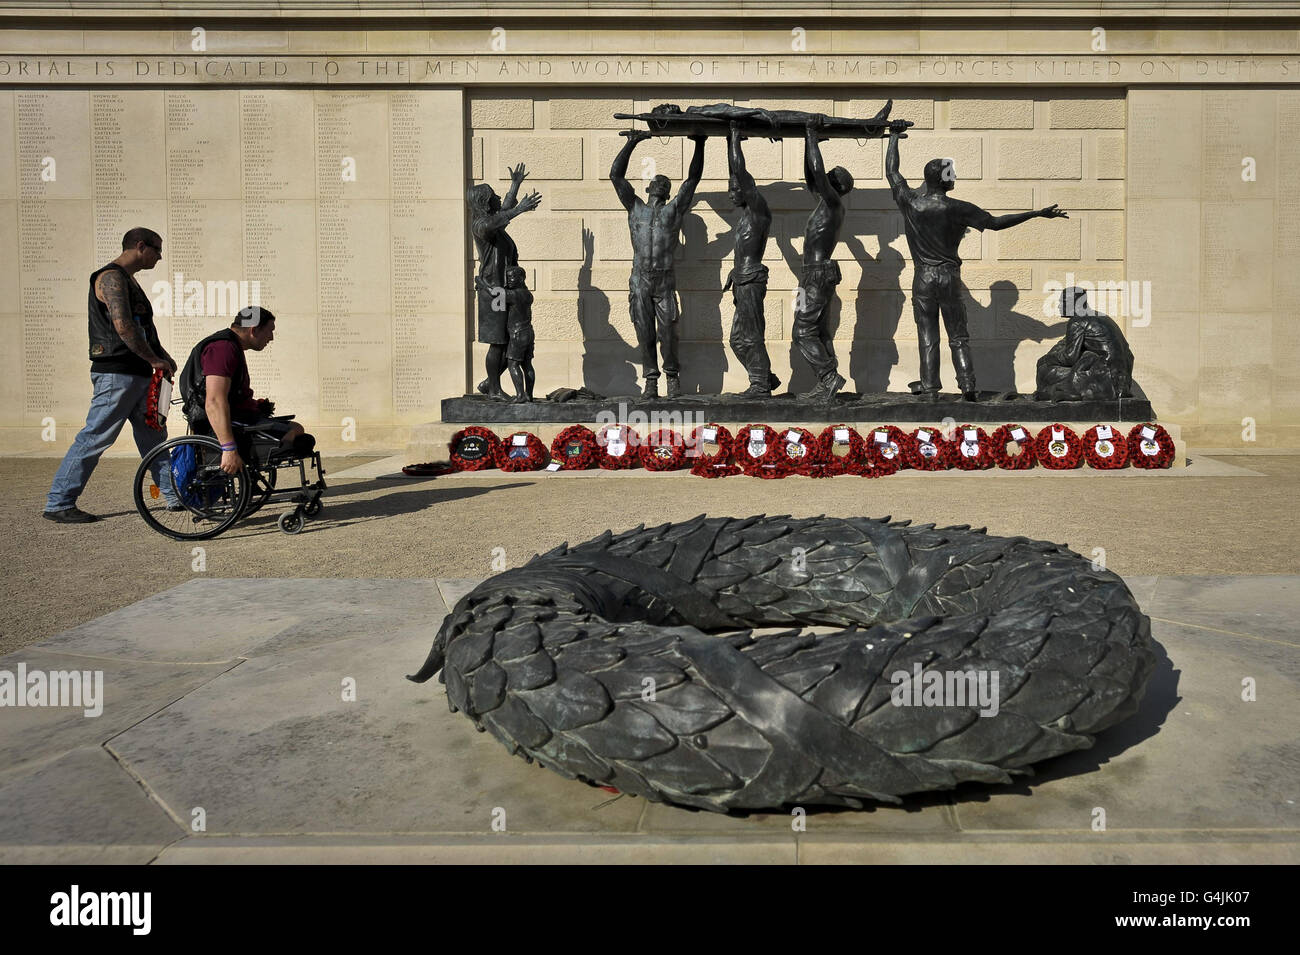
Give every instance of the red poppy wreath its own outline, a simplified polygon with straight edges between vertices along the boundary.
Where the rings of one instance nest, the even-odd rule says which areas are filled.
[[[1079,467],[1083,458],[1083,442],[1073,430],[1060,423],[1054,423],[1040,430],[1035,440],[1035,451],[1038,461],[1046,468],[1056,470],[1074,469]]]
[[[583,470],[594,466],[598,452],[595,432],[583,425],[575,425],[563,429],[551,444],[550,455],[552,463],[559,464],[559,470]]]
[[[500,439],[489,429],[483,427],[471,426],[456,432],[449,441],[449,458],[452,465],[459,471],[476,471],[496,467],[496,455],[500,445]]]
[[[1093,469],[1108,470],[1123,468],[1127,462],[1129,451],[1127,438],[1109,425],[1099,424],[1087,430],[1083,437],[1084,453],[1087,464]]]
[[[954,433],[952,462],[955,467],[962,470],[988,469],[995,465],[990,437],[984,429],[970,424],[964,424]]]
[[[596,435],[598,450],[597,463],[601,469],[612,470],[631,469],[639,463],[638,449],[642,440],[636,431],[625,425],[609,425],[600,429]]]
[[[545,444],[531,432],[521,431],[510,435],[501,441],[496,450],[497,465],[502,471],[513,472],[534,471],[545,467],[549,460],[549,455]]]
[[[746,475],[767,479],[782,478],[792,469],[782,441],[775,430],[765,424],[750,424],[739,430],[733,438],[732,457]]]
[[[905,444],[906,462],[914,469],[925,471],[945,470],[951,467],[952,446],[936,428],[919,428],[912,431]]]
[[[1022,425],[1012,423],[1003,425],[994,431],[989,441],[992,458],[998,468],[1010,470],[1021,470],[1033,468],[1037,460],[1034,439]]]
[[[1128,434],[1129,452],[1129,462],[1133,467],[1145,469],[1162,469],[1171,467],[1175,454],[1174,441],[1164,428],[1152,422],[1136,425]]]
[[[687,440],[687,456],[692,461],[691,474],[706,478],[718,478],[731,476],[741,473],[740,468],[731,462],[731,454],[733,439],[729,430],[720,424],[710,422],[694,429]],[[715,452],[707,450],[711,446],[716,448]]]
[[[680,433],[669,429],[654,431],[644,439],[639,448],[640,463],[648,470],[657,471],[677,470],[683,466],[686,452],[684,441]]]

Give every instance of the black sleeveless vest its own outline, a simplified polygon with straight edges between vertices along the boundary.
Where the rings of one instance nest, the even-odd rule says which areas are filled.
[[[140,326],[146,341],[155,352],[161,354],[161,347],[153,320],[153,308],[148,299],[119,264],[111,263],[93,272],[89,280],[88,305],[88,322],[89,356],[94,372],[122,373],[148,377],[154,372],[149,363],[132,351],[121,338],[114,325],[107,306],[96,297],[95,284],[98,277],[108,269],[117,269],[127,281],[130,307],[134,318]]]

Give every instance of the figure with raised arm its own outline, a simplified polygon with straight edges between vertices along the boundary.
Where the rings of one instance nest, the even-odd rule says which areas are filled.
[[[667,176],[655,175],[647,187],[648,201],[643,201],[626,179],[628,163],[637,143],[652,137],[647,131],[633,131],[611,166],[610,179],[627,213],[633,251],[633,264],[629,284],[629,302],[631,318],[637,335],[644,380],[643,397],[658,397],[659,364],[656,355],[656,342],[663,353],[663,373],[667,376],[667,398],[680,396],[678,345],[678,306],[675,287],[674,256],[679,244],[683,220],[690,207],[703,170],[705,135],[694,135],[695,149],[686,178],[676,195],[670,200],[671,183]]]
[[[942,312],[960,392],[968,400],[977,400],[976,380],[970,352],[966,310],[962,298],[961,263],[957,248],[968,229],[1002,230],[1034,218],[1069,218],[1056,205],[1033,211],[995,216],[972,203],[947,195],[957,182],[952,159],[931,159],[924,167],[924,185],[913,191],[899,172],[898,139],[906,138],[905,127],[897,122],[891,124],[885,174],[904,221],[904,228],[914,267],[912,299],[920,353],[920,380],[909,385],[912,392],[937,400],[939,393],[939,316]]]
[[[734,265],[723,289],[732,291],[735,310],[730,338],[731,348],[748,374],[750,385],[742,395],[746,397],[768,397],[781,382],[771,372],[769,355],[765,343],[764,299],[766,294],[769,271],[762,261],[772,223],[772,215],[753,178],[747,170],[742,149],[739,125],[734,121],[730,123],[728,156],[730,169],[729,196],[736,208]]]
[[[805,123],[805,182],[818,201],[807,222],[803,248],[802,276],[796,294],[792,338],[818,378],[818,386],[798,397],[803,399],[829,402],[845,383],[845,379],[839,375],[827,325],[829,306],[842,275],[833,255],[846,211],[841,198],[853,188],[853,177],[841,166],[826,172],[816,136],[824,118],[812,114]]]
[[[521,163],[509,170],[512,183],[504,199],[499,198],[491,186],[485,183],[471,186],[466,193],[471,213],[471,230],[479,260],[479,270],[475,278],[478,322],[478,341],[489,346],[486,358],[486,379],[477,386],[479,392],[495,400],[508,400],[499,380],[507,365],[506,353],[508,340],[506,280],[508,270],[518,265],[517,247],[505,228],[515,217],[538,207],[542,197],[535,191],[517,200],[517,192],[527,173]]]

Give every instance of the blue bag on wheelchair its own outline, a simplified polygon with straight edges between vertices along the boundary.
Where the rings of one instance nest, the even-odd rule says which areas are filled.
[[[178,494],[186,505],[192,507],[204,507],[206,503],[192,481],[198,465],[197,452],[194,444],[185,443],[171,449],[170,454],[171,469],[174,485]]]

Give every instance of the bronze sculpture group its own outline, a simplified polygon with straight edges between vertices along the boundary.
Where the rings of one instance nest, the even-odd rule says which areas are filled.
[[[952,159],[932,159],[924,166],[924,182],[913,190],[899,171],[898,143],[912,123],[889,117],[892,99],[871,119],[853,119],[796,111],[716,104],[685,109],[666,103],[644,114],[615,114],[617,119],[643,120],[650,130],[631,130],[612,164],[609,177],[627,214],[633,252],[628,301],[643,374],[642,398],[658,398],[660,375],[666,376],[666,398],[681,395],[675,260],[683,223],[702,175],[705,143],[709,136],[725,135],[728,148],[730,198],[736,210],[734,261],[723,290],[732,292],[735,313],[729,344],[750,379],[743,398],[767,398],[779,386],[764,341],[768,270],[762,261],[773,217],[746,164],[741,141],[750,137],[777,139],[801,134],[804,140],[804,183],[817,200],[806,224],[791,338],[817,378],[817,384],[798,398],[827,404],[845,384],[831,345],[828,317],[841,274],[834,256],[853,178],[843,166],[826,170],[819,143],[830,138],[889,139],[885,175],[900,212],[914,268],[912,299],[920,356],[920,377],[908,387],[915,395],[939,400],[939,319],[942,314],[961,394],[970,402],[978,399],[957,250],[968,230],[1002,230],[1034,218],[1067,218],[1056,206],[999,216],[949,194],[957,182]],[[522,164],[510,169],[512,186],[503,200],[486,184],[472,186],[467,193],[479,266],[475,282],[480,342],[487,344],[486,377],[477,390],[489,398],[521,402],[532,401],[530,294],[524,286],[517,251],[505,228],[517,216],[538,207],[541,195],[516,196],[526,173]],[[1089,322],[1078,325],[1068,347],[1057,346],[1039,367],[1039,397],[1049,400],[1129,395],[1132,359],[1115,322],[1088,313]],[[688,136],[696,145],[685,179],[673,197],[669,177],[653,175],[643,201],[625,176],[636,145],[654,136]],[[1085,338],[1110,356],[1122,350],[1127,356],[1103,361],[1080,346]],[[517,394],[509,399],[499,381],[508,366]],[[518,269],[513,286],[506,282],[511,269]]]

